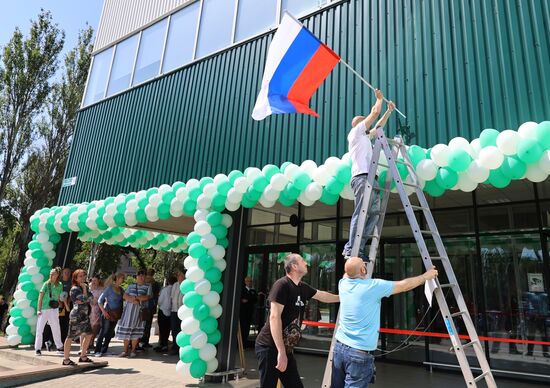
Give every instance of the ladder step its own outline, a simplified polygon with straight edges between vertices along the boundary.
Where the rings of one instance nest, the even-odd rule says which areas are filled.
[[[403,185],[414,188],[419,189],[421,189],[421,187],[417,185],[408,183],[406,182],[402,182]]]
[[[489,371],[487,371],[478,376],[474,379],[474,382],[477,382],[481,380],[491,372]]]
[[[479,340],[475,340],[470,342],[469,342],[465,344],[462,346],[463,348],[464,349],[468,347],[471,347],[476,344],[479,343]]]
[[[373,187],[372,190],[376,191],[380,191],[388,193],[391,191],[381,187]]]
[[[430,230],[419,230],[421,234],[422,233],[423,234],[437,235],[439,234]]]
[[[452,316],[450,317],[455,317],[463,315],[467,312],[463,311],[459,311],[450,315]]]
[[[428,208],[420,206],[414,205],[411,204],[410,207],[415,210],[429,210]]]
[[[452,283],[448,283],[446,284],[440,284],[440,288],[449,288],[456,287],[456,284]]]
[[[435,256],[431,256],[430,259],[433,260],[448,260],[448,257]]]
[[[407,166],[413,168],[413,166],[409,163],[405,161],[402,161],[398,159],[395,162],[398,164],[406,165]]]

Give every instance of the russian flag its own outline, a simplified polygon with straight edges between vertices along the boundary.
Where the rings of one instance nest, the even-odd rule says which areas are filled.
[[[286,12],[269,47],[261,88],[252,115],[254,120],[261,120],[271,114],[294,113],[301,113],[310,114],[318,117],[319,115],[310,108],[308,103],[312,95],[340,60],[339,56],[317,38],[297,20]]]

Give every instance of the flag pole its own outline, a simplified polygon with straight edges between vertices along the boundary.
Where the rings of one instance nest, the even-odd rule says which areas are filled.
[[[340,59],[340,62],[345,66],[355,75],[372,90],[375,91],[376,89],[366,80],[356,71],[347,63],[342,59]],[[402,116],[406,119],[406,117],[396,106],[395,111],[396,111]],[[383,100],[387,102],[385,103],[389,103],[389,101],[385,96]]]

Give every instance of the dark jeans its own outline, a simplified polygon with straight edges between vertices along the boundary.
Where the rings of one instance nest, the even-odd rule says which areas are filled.
[[[177,334],[181,331],[181,321],[178,316],[176,312],[171,312],[171,326],[173,341],[172,350],[173,352],[177,352],[179,355],[179,347],[176,342],[176,338]]]
[[[103,315],[101,318],[101,327],[98,335],[96,340],[95,353],[101,353],[103,354],[107,352],[110,341],[114,336],[114,330],[117,322],[107,320]]]
[[[374,356],[364,351],[352,348],[337,341],[334,347],[333,356],[331,388],[367,388],[372,378],[374,371]]]
[[[278,379],[280,379],[285,388],[304,388],[297,368],[297,364],[293,354],[291,353],[287,354],[288,359],[287,368],[284,373],[276,369],[278,352],[276,348],[268,347],[269,346],[256,345],[255,350],[258,361],[258,367],[260,375],[260,386],[263,388],[276,388]]]
[[[64,342],[66,338],[68,333],[69,319],[69,312],[65,310],[65,316],[60,316],[59,319],[61,335],[61,339],[63,343]]]
[[[171,317],[165,315],[159,308],[158,315],[159,337],[159,347],[163,347],[167,346],[171,328]],[[175,338],[173,338],[173,339],[175,343]]]

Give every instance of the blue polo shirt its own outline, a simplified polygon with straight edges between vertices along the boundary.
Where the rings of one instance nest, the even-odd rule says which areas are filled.
[[[380,311],[382,298],[391,296],[394,286],[394,282],[380,279],[356,279],[342,278],[339,283],[340,311],[339,324],[336,335],[336,339],[342,343],[356,349],[369,351],[377,349],[380,325]]]

